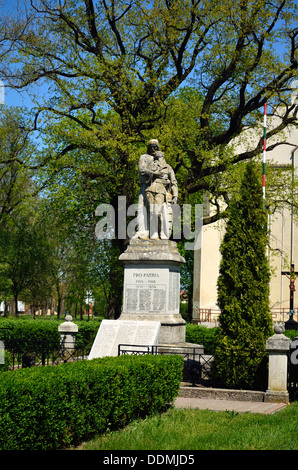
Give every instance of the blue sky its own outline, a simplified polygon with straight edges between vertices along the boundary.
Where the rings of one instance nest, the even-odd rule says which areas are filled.
[[[4,99],[5,101],[5,105],[10,106],[20,106],[29,107],[29,109],[32,105],[32,102],[29,96],[24,92],[20,93],[5,86],[5,95]]]
[[[5,105],[10,106],[19,106],[32,107],[33,104],[28,92],[23,91],[21,92],[14,90],[7,86],[3,77],[0,77],[4,82],[4,101]],[[18,9],[22,8],[26,2],[19,0],[0,0],[0,15],[14,15]]]

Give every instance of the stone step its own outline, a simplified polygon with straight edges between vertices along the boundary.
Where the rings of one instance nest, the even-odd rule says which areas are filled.
[[[270,414],[274,413],[289,405],[285,403],[268,403],[256,401],[227,400],[223,399],[185,398],[181,397],[177,397],[174,402],[174,406],[176,409],[183,408],[187,409],[191,408],[204,410],[215,411],[222,411],[227,412],[227,411],[239,413],[245,413],[249,412],[253,413]]]
[[[259,391],[241,390],[237,390],[195,386],[196,387],[189,386],[183,383],[182,382],[179,392],[179,397],[190,398],[214,399],[223,400],[247,401],[260,402],[264,402],[265,398],[265,392]]]

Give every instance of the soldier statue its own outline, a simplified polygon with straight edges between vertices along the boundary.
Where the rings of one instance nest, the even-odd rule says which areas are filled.
[[[174,172],[171,166],[167,164],[163,152],[160,151],[159,144],[155,138],[148,142],[147,153],[140,156],[138,167],[140,182],[140,188],[138,204],[138,231],[133,239],[169,239],[172,229],[173,217],[172,204],[176,204],[178,199],[178,187]]]

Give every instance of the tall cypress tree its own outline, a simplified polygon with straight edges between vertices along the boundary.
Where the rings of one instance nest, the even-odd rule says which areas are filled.
[[[272,322],[269,305],[269,292],[270,272],[268,259],[266,254],[267,246],[267,225],[266,214],[263,208],[262,190],[258,174],[255,165],[250,162],[245,169],[239,194],[229,205],[229,214],[225,233],[220,250],[222,256],[218,281],[218,305],[221,311],[219,319],[220,323],[217,339],[217,344],[214,356],[214,364],[215,372],[220,381],[231,387],[258,389],[265,387],[267,380],[267,358],[265,344],[267,338],[273,333]]]

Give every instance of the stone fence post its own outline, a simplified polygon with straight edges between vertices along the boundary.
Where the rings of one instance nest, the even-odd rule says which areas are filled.
[[[78,330],[78,326],[74,323],[72,321],[72,316],[70,315],[66,315],[65,320],[65,322],[59,325],[58,330],[60,334],[60,345],[63,350],[71,351],[75,349],[76,333],[77,335]]]
[[[275,334],[266,340],[266,348],[269,353],[268,388],[265,395],[265,402],[278,402],[287,403],[289,402],[288,383],[288,353],[290,348],[291,340],[284,335],[284,326],[281,324],[277,324],[274,328]]]

